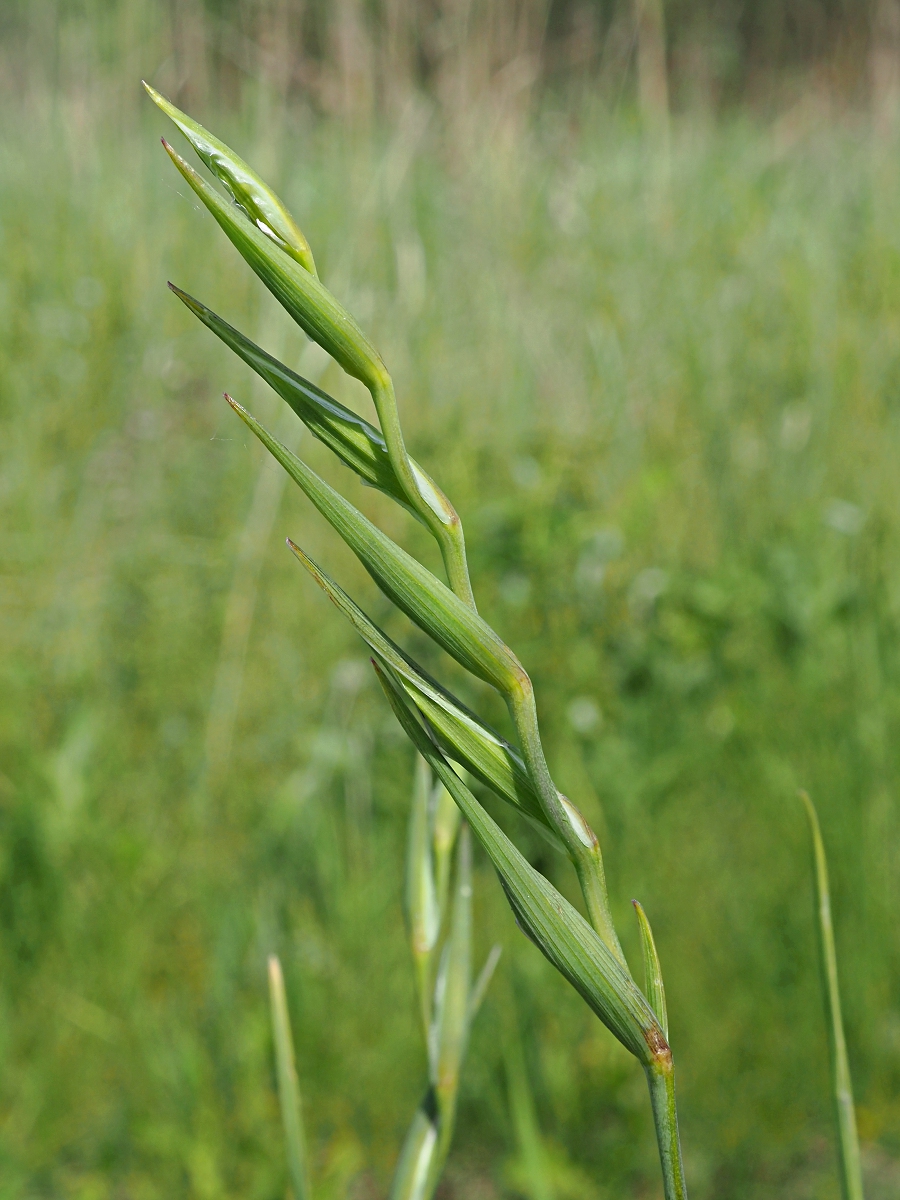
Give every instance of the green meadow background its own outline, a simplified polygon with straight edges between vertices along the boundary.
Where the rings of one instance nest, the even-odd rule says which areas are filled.
[[[671,52],[670,119],[639,106],[622,5],[497,4],[508,24],[457,4],[383,6],[406,15],[404,59],[375,5],[195,4],[4,4],[0,128],[0,1198],[282,1198],[287,1176],[274,1081],[264,962],[275,951],[284,963],[319,1199],[382,1197],[426,1070],[401,907],[403,850],[413,763],[354,637],[283,546],[288,534],[342,581],[393,634],[502,726],[497,699],[435,659],[222,401],[227,388],[412,552],[438,568],[426,535],[383,497],[361,488],[165,289],[170,278],[364,414],[368,396],[305,342],[188,193],[157,142],[172,133],[138,88],[143,74],[231,143],[275,184],[310,238],[323,278],[362,321],[392,369],[410,449],[452,497],[465,522],[478,605],[533,673],[553,772],[601,835],[616,915],[632,963],[640,957],[630,898],[640,898],[653,924],[666,977],[689,1184],[697,1200],[831,1200],[838,1196],[806,826],[797,788],[815,797],[831,864],[838,950],[869,1200],[900,1194],[900,140],[860,99],[863,75],[814,41],[772,51],[748,33],[690,43],[692,5],[668,6],[671,44],[706,47],[706,58]],[[657,1198],[658,1167],[642,1073],[517,929],[486,862],[476,860],[477,954],[500,942],[505,955],[473,1034],[443,1198]],[[525,829],[498,813],[529,856],[573,897],[571,874]],[[545,1179],[525,1167],[532,1137],[543,1139]]]

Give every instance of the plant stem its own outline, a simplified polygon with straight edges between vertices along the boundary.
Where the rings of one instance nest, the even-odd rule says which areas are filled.
[[[475,604],[467,564],[464,535],[460,519],[452,505],[439,487],[423,473],[414,472],[406,449],[398,414],[393,384],[389,374],[385,371],[377,386],[373,384],[370,388],[392,466],[413,508],[417,512],[438,542],[451,590],[475,611]]]
[[[813,845],[819,940],[833,1079],[833,1089],[837,1124],[843,1200],[863,1200],[862,1174],[850,1071],[843,1025],[831,909],[828,869],[816,810],[808,794],[801,790],[800,797],[805,806],[811,829]]]
[[[295,1200],[310,1200],[311,1194],[307,1152],[302,1117],[302,1107],[295,1065],[295,1060],[282,972],[279,959],[274,955],[269,958],[269,980],[279,1097],[285,1134],[290,1182]]]
[[[545,813],[561,837],[578,876],[590,923],[626,971],[630,974],[612,919],[601,851],[597,837],[576,807],[558,792],[549,773],[540,738],[533,690],[526,675],[527,687],[507,696],[507,703],[518,734],[525,762]]]
[[[645,1068],[649,1087],[663,1178],[665,1200],[687,1200],[687,1194],[678,1128],[673,1065],[670,1050],[665,1058],[660,1058],[654,1066]]]

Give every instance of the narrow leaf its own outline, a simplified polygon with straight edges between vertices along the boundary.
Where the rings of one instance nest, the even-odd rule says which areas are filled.
[[[520,690],[527,676],[517,658],[485,621],[445,585],[383,533],[294,454],[280,443],[236,401],[226,396],[232,407],[297,483],[357,556],[384,594],[464,667],[505,694]]]
[[[665,994],[660,964],[651,928],[643,908],[637,900],[632,900],[636,912],[641,935],[645,980],[644,990],[647,1000],[657,1017],[667,1040],[669,1035]]]
[[[168,287],[196,316],[285,400],[314,436],[327,445],[343,463],[360,476],[364,482],[388,495],[422,521],[421,514],[412,508],[390,461],[384,437],[377,428],[316,386],[267,353],[210,309],[170,282]],[[410,458],[410,466],[422,490],[427,487],[449,504],[438,487],[419,464]]]
[[[472,990],[469,1007],[470,1017],[470,1022],[474,1019],[483,1002],[502,954],[502,947],[496,943],[491,949]]]
[[[349,595],[294,543],[289,541],[291,550],[335,605],[353,625],[368,646],[398,674],[409,696],[427,719],[443,750],[474,776],[531,821],[558,850],[562,845],[551,830],[519,752],[483,722],[400,648],[359,608]]]
[[[235,201],[259,230],[312,275],[317,275],[311,249],[305,237],[281,200],[247,164],[226,145],[181,111],[145,81],[143,85],[150,97],[164,113],[169,116],[191,144],[202,161],[221,182]]]
[[[283,978],[279,959],[273,955],[268,960],[269,984],[280,1104],[285,1136],[290,1180],[295,1200],[311,1200],[311,1190],[308,1171],[308,1162],[302,1118],[302,1109]]]
[[[433,870],[430,817],[431,772],[425,760],[418,756],[409,825],[406,864],[405,903],[413,958],[416,970],[419,998],[426,1038],[431,1022],[431,961],[440,931],[440,914]]]
[[[670,1060],[670,1051],[658,1021],[642,994],[602,939],[557,890],[528,863],[449,766],[423,726],[397,678],[386,664],[376,665],[377,672],[397,718],[415,746],[457,802],[474,833],[492,861],[521,928],[570,983],[617,1038],[646,1066],[654,1066],[661,1060]]]
[[[432,815],[432,835],[434,852],[435,880],[439,911],[443,921],[449,889],[450,875],[453,850],[459,830],[461,815],[457,806],[442,784],[438,782],[433,788],[431,797]]]
[[[435,1014],[432,1029],[432,1060],[433,1080],[441,1112],[441,1135],[443,1142],[448,1138],[447,1126],[454,1110],[461,1066],[469,1028],[469,1005],[471,985],[472,897],[471,839],[467,826],[463,823],[457,845],[456,874],[450,931],[444,948],[435,996]]]
[[[818,935],[822,970],[823,991],[828,1028],[836,1118],[837,1122],[842,1191],[845,1200],[863,1200],[862,1174],[850,1069],[844,1031],[831,910],[828,866],[816,810],[808,794],[803,790],[799,794],[805,807],[811,831],[813,853]]]
[[[384,439],[380,431],[312,383],[298,375],[259,347],[207,307],[170,282],[169,288],[195,315],[285,400],[315,436],[325,443],[346,464],[368,483],[403,503],[408,502],[388,458]]]

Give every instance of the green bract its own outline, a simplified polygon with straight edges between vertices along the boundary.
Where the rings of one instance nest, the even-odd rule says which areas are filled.
[[[403,611],[464,667],[505,694],[522,691],[527,675],[515,655],[483,620],[430,572],[379,530],[352,505],[319,477],[294,454],[280,443],[250,414],[231,398],[227,397],[233,408],[288,472],[355,553],[384,593]]]
[[[312,433],[335,453],[342,462],[369,484],[407,507],[408,501],[388,456],[386,444],[380,431],[315,385],[297,374],[260,348],[207,307],[170,283],[169,287],[188,308],[285,400]],[[425,473],[410,459],[413,470],[426,479]]]
[[[576,989],[608,1028],[647,1067],[668,1059],[670,1051],[659,1022],[630,975],[626,973],[599,936],[553,886],[528,863],[449,766],[419,720],[401,685],[388,667],[375,667],[391,705],[406,734],[456,801],[496,869],[521,928]]]
[[[262,232],[310,273],[316,275],[314,259],[307,240],[282,202],[248,165],[227,146],[178,109],[145,81],[143,87],[159,108],[171,118],[191,144],[204,163],[219,179],[239,206]]]
[[[351,622],[373,652],[396,672],[411,699],[427,719],[445,752],[503,799],[515,807],[559,849],[561,844],[541,807],[522,758],[518,751],[483,722],[394,643],[316,563],[288,538],[288,546],[338,608]]]
[[[389,377],[380,356],[354,320],[317,278],[272,243],[271,239],[259,230],[239,208],[229,202],[164,141],[163,145],[179,171],[212,214],[235,247],[297,323],[337,361],[347,373],[359,379],[371,389],[381,389]]]

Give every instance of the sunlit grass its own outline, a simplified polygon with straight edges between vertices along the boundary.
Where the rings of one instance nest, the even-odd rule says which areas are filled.
[[[832,1178],[827,1065],[810,914],[806,839],[793,794],[800,783],[815,794],[830,859],[849,1048],[873,1197],[896,1194],[890,1164],[900,1137],[897,1091],[897,757],[900,488],[900,176],[855,127],[814,130],[789,146],[750,124],[676,129],[668,177],[631,130],[589,112],[576,122],[548,110],[528,135],[486,129],[484,146],[448,146],[436,118],[358,145],[324,127],[288,133],[279,186],[313,243],[324,280],[341,268],[346,298],[389,361],[412,453],[438,475],[464,517],[480,605],[534,674],[552,768],[603,835],[620,929],[629,929],[628,898],[642,898],[663,957],[694,1195],[788,1196]],[[265,956],[277,951],[286,970],[315,1171],[336,1196],[362,1171],[382,1192],[424,1073],[401,914],[403,845],[411,764],[361,666],[359,650],[281,548],[292,534],[386,617],[374,590],[303,504],[287,492],[262,563],[229,774],[214,792],[200,785],[207,717],[235,551],[262,459],[218,395],[251,396],[250,376],[164,289],[169,276],[291,362],[302,348],[173,182],[147,128],[113,145],[98,124],[90,149],[36,122],[9,124],[0,151],[2,476],[0,659],[1,1146],[6,1176],[18,1190],[270,1195],[284,1186],[265,992]],[[478,925],[509,946],[524,1029],[540,1029],[541,1058],[527,1063],[543,1134],[564,1162],[639,1196],[657,1171],[646,1103],[607,1037],[527,951],[487,882]],[[515,1141],[489,996],[469,1054],[449,1186],[500,1186]],[[402,543],[437,561],[422,532],[344,474],[331,476]],[[326,386],[364,412],[365,395],[330,372]],[[303,451],[327,477],[328,459],[309,441]],[[341,240],[352,229],[351,274]]]

